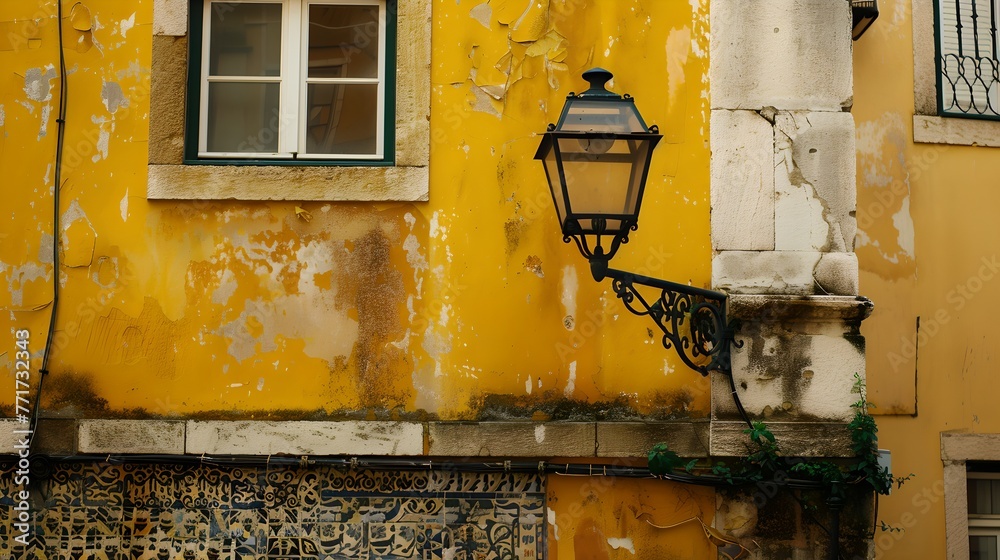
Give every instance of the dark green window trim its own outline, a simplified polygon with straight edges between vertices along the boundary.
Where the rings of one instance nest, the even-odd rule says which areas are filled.
[[[397,0],[386,0],[386,58],[384,108],[384,134],[383,159],[346,159],[342,160],[320,159],[238,159],[202,158],[198,156],[198,144],[200,121],[200,103],[204,15],[204,0],[191,0],[189,9],[188,58],[185,127],[184,164],[189,165],[313,166],[364,167],[386,167],[395,166],[396,85],[397,39]]]

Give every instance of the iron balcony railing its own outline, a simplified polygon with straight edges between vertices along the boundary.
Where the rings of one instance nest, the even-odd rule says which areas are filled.
[[[1000,60],[997,41],[997,0],[935,0],[936,58],[938,102],[938,113],[942,115],[984,119],[1000,120]]]

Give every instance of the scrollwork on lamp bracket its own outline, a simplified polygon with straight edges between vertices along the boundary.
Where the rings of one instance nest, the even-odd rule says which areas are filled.
[[[649,316],[663,332],[662,343],[666,349],[673,348],[687,366],[706,377],[711,371],[718,371],[731,377],[731,346],[742,347],[744,342],[734,339],[736,325],[727,321],[726,310],[727,297],[725,293],[694,287],[614,269],[608,268],[606,259],[590,258],[591,269],[596,281],[611,277],[613,290],[629,311],[637,316]],[[650,303],[635,286],[644,286],[660,290],[660,296]]]

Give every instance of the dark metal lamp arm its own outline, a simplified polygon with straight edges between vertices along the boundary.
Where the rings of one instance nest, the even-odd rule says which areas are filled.
[[[632,314],[650,316],[663,333],[662,344],[667,349],[673,348],[687,366],[705,376],[712,371],[718,371],[731,376],[730,348],[734,345],[741,347],[742,343],[734,340],[735,325],[730,324],[726,315],[727,294],[609,268],[605,259],[591,259],[592,272],[596,280],[611,278],[614,292]],[[650,303],[635,286],[644,286],[661,290],[660,296]]]

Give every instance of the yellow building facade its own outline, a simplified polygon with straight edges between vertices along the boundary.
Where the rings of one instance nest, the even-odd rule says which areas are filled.
[[[650,167],[641,225],[615,259],[615,268],[740,295],[747,347],[733,356],[752,416],[784,423],[778,434],[825,434],[842,443],[854,373],[864,376],[864,343],[855,330],[869,310],[859,302],[853,244],[853,175],[837,167],[846,188],[835,211],[816,215],[830,238],[801,244],[793,240],[801,209],[774,207],[770,245],[726,226],[730,222],[763,231],[738,215],[758,203],[714,190],[729,167],[754,180],[794,143],[852,154],[849,72],[827,76],[831,88],[782,105],[764,99],[751,126],[766,123],[764,159],[724,160],[723,139],[757,137],[737,122],[741,107],[709,83],[740,85],[709,66],[717,51],[735,68],[746,51],[733,23],[744,16],[720,2],[579,0],[382,2],[396,32],[391,162],[301,166],[192,161],[191,53],[200,53],[193,22],[228,4],[171,0],[33,0],[0,6],[0,159],[5,213],[0,241],[0,332],[12,334],[0,356],[11,390],[0,394],[15,460],[26,414],[41,410],[32,445],[38,456],[75,458],[32,470],[30,530],[18,532],[21,485],[16,461],[2,474],[12,509],[0,553],[29,558],[13,537],[30,533],[36,554],[78,549],[88,557],[276,557],[714,558],[718,546],[737,541],[762,558],[827,550],[820,524],[766,487],[722,490],[643,477],[607,476],[609,469],[644,467],[646,450],[662,440],[687,459],[741,456],[747,444],[722,377],[705,379],[686,368],[647,319],[628,314],[608,283],[593,282],[589,266],[561,239],[542,167],[533,157],[547,124],[557,120],[567,95],[584,89],[581,72],[597,65],[615,72],[610,89],[633,96],[644,118],[664,135]],[[897,223],[858,209],[863,291],[883,308],[866,328],[879,350],[869,352],[873,399],[885,413],[882,436],[897,462],[917,472],[923,443],[893,444],[909,427],[913,364],[885,367],[879,356],[905,326],[928,280],[916,281],[913,245],[894,246]],[[883,108],[905,106],[905,83],[892,99],[869,90],[883,72],[862,43],[857,53],[858,173],[863,203],[876,197],[871,173],[927,190],[936,175],[981,177],[973,147],[932,154],[905,137],[907,120]],[[945,234],[927,242],[949,256],[935,286],[946,286],[979,249],[956,253]],[[850,63],[849,7],[837,5],[831,12],[840,66]],[[786,454],[840,458],[845,453],[810,444],[808,435],[790,443]],[[845,515],[845,540],[866,551],[866,535],[847,519],[868,520],[868,504],[861,498],[860,514]],[[884,501],[882,518],[893,518],[924,477]],[[959,314],[952,324],[979,325],[989,307],[978,302]],[[813,19],[794,13],[772,32],[803,33]],[[883,32],[884,15],[865,42],[909,40],[909,34]],[[913,154],[935,159],[918,179],[902,161]],[[955,426],[979,429],[979,409],[970,402]],[[819,175],[826,162],[803,163],[797,154],[794,177]],[[795,299],[773,314],[758,297]],[[950,326],[934,344],[969,342]],[[808,90],[813,79],[796,74],[788,81]],[[958,390],[940,378],[929,394]],[[771,136],[772,125],[790,138],[785,146]],[[813,62],[824,47],[809,47],[802,56]],[[939,204],[960,206],[952,188]],[[789,319],[788,334],[774,335],[773,326]],[[551,463],[586,466],[552,473]],[[965,384],[968,399],[988,388]],[[927,222],[937,216],[936,204],[924,206]],[[897,154],[883,150],[901,134]]]
[[[990,318],[997,305],[997,291],[991,287],[996,274],[996,240],[989,211],[997,204],[995,147],[1000,129],[995,122],[939,113],[935,57],[949,55],[948,43],[936,44],[935,35],[954,32],[954,3],[939,2],[939,22],[935,28],[935,3],[894,1],[879,4],[882,14],[870,32],[855,44],[856,94],[854,112],[858,127],[858,252],[862,291],[876,302],[877,310],[863,328],[868,342],[869,388],[881,429],[880,445],[891,449],[896,470],[917,475],[882,503],[880,518],[904,531],[878,534],[875,544],[881,558],[968,558],[970,525],[966,482],[969,474],[997,459],[997,415],[986,399],[997,390],[991,363],[997,345]],[[988,37],[991,7],[983,4],[980,25]],[[973,27],[970,20],[963,20],[968,41]],[[988,61],[993,56],[985,49],[978,56]],[[973,48],[964,55],[975,56]]]

